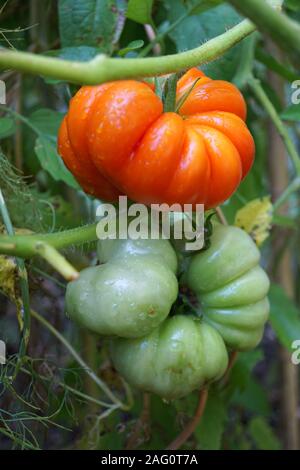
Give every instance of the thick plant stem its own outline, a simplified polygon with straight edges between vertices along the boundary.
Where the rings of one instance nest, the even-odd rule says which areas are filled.
[[[273,39],[275,43],[287,50],[296,54],[300,54],[300,25],[279,11],[282,2],[276,1],[278,2],[273,1],[272,4],[276,7],[275,2],[278,8],[273,8],[264,0],[228,0],[234,6],[244,15],[254,21],[258,28],[258,29],[267,34]]]
[[[199,423],[203,415],[205,408],[208,396],[208,389],[204,387],[200,393],[198,405],[194,416],[188,424],[175,440],[168,445],[167,450],[176,450],[180,448],[188,439],[192,435]]]
[[[20,235],[8,236],[0,236],[0,253],[23,258],[29,258],[37,254],[37,247],[40,243],[44,243],[58,249],[64,248],[76,244],[80,244],[97,240],[96,228],[97,224],[88,225],[68,230],[47,234]]]
[[[249,20],[245,20],[224,33],[210,40],[197,48],[177,54],[158,57],[131,59],[122,59],[110,58],[102,54],[87,62],[68,61],[57,58],[43,56],[26,52],[4,49],[0,49],[0,69],[13,69],[25,73],[36,74],[80,84],[97,84],[113,80],[142,77],[171,73],[202,64],[216,59],[255,30],[255,26]]]

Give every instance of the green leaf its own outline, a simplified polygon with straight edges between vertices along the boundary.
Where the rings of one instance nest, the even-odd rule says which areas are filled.
[[[255,417],[250,421],[248,430],[258,450],[280,450],[281,446],[280,441],[274,433],[272,429],[265,419],[261,417]]]
[[[178,51],[185,51],[198,46],[210,39],[224,32],[231,27],[239,22],[241,18],[233,8],[226,4],[222,4],[218,6],[210,9],[199,15],[188,16],[183,20],[169,33],[169,37],[174,41]],[[202,67],[205,73],[214,78],[229,80],[233,78],[240,60],[241,45],[239,43],[217,60]],[[170,24],[174,23],[180,17],[189,12],[180,0],[163,0],[167,11],[167,18]]]
[[[111,54],[122,32],[125,20],[125,12],[126,4],[125,0],[59,0],[59,28],[62,47],[87,46],[97,47],[104,53]]]
[[[2,139],[10,136],[13,135],[16,129],[15,122],[15,120],[9,117],[2,117],[4,118],[0,118],[0,139]]]
[[[263,357],[263,353],[260,349],[256,349],[256,350],[244,352],[243,354],[239,355],[235,364],[231,372],[229,385],[231,393],[236,391],[243,392],[247,387],[249,383],[250,379],[251,373],[256,364],[261,361]]]
[[[37,128],[39,132],[48,136],[54,137],[56,138],[58,131],[64,116],[64,113],[59,112],[46,108],[40,108],[40,109],[30,114],[29,118],[28,118],[31,123]]]
[[[281,118],[284,120],[289,121],[300,121],[300,104],[296,105],[292,105],[284,110],[281,114]]]
[[[254,377],[249,374],[249,377],[247,381],[247,385],[244,390],[237,390],[233,396],[231,403],[251,412],[268,417],[271,413],[271,409],[268,398],[267,391],[262,386]]]
[[[284,7],[285,7],[295,12],[300,11],[300,5],[299,0],[285,0],[284,3]]]
[[[280,286],[272,283],[269,295],[271,306],[270,322],[281,344],[286,347],[289,351],[293,351],[292,344],[294,340],[300,340],[300,313],[299,309]]]
[[[47,171],[56,181],[63,181],[68,185],[76,189],[79,189],[79,185],[64,164],[63,161],[56,151],[56,146],[54,142],[46,136],[42,135],[36,139],[35,146],[35,152],[38,158],[43,169]]]
[[[102,52],[100,48],[88,46],[82,46],[66,47],[54,51],[50,51],[47,55],[59,57],[65,60],[70,60],[82,62],[88,61],[94,58],[94,57]]]
[[[199,14],[204,12],[205,11],[215,7],[222,3],[224,3],[224,0],[203,0],[201,1],[197,1],[195,2],[195,6],[192,5],[192,14]]]
[[[219,450],[221,447],[222,437],[224,430],[227,413],[227,408],[221,396],[217,391],[210,389],[208,399],[203,416],[195,432],[195,435],[201,449],[206,450]]]
[[[126,46],[126,47],[120,50],[119,49],[118,55],[121,57],[125,56],[128,52],[131,52],[139,49],[143,47],[144,43],[144,41],[142,40],[136,40],[131,42]]]
[[[126,16],[130,19],[138,23],[145,24],[151,24],[152,22],[152,12],[153,0],[129,0],[128,5]]]

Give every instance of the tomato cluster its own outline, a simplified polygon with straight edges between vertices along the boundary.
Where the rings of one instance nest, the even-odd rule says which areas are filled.
[[[177,311],[175,302],[178,294],[177,267],[177,254],[168,240],[130,240],[99,240],[98,245],[98,257],[102,264],[82,270],[78,280],[71,282],[67,287],[66,304],[68,315],[85,327],[99,334],[110,336],[112,360],[119,373],[132,385],[142,390],[155,393],[166,399],[180,398],[209,382],[217,380],[224,374],[228,363],[227,349],[244,350],[255,347],[261,339],[269,310],[267,295],[269,284],[268,276],[259,265],[259,251],[249,235],[239,228],[215,224],[209,248],[189,257],[189,264],[184,274],[179,276],[179,283],[189,287],[199,299],[195,309],[183,314]]]
[[[142,390],[155,393],[166,399],[179,398],[223,376],[228,364],[228,349],[243,350],[255,347],[261,339],[269,311],[267,296],[269,281],[267,275],[259,265],[260,254],[251,238],[242,229],[215,224],[209,247],[190,257],[183,275],[178,276],[176,244],[164,239],[114,240],[109,239],[98,241],[99,265],[83,270],[79,278],[67,286],[66,305],[69,316],[83,326],[98,334],[110,337],[112,360],[119,373],[132,385]],[[219,80],[212,80],[194,67],[183,75],[177,84],[177,101],[176,112],[164,112],[162,101],[149,84],[131,80],[112,82],[97,86],[83,86],[71,100],[69,110],[59,130],[58,149],[65,163],[86,192],[105,200],[114,201],[122,194],[147,205],[153,203],[205,204],[206,209],[216,206],[230,197],[251,168],[255,149],[253,139],[246,125],[246,104],[239,90],[233,84]],[[182,311],[178,301],[179,283],[192,291],[198,305],[190,305],[190,311]]]
[[[97,86],[83,86],[70,101],[69,110],[60,128],[58,139],[58,150],[66,165],[86,192],[104,200],[115,201],[120,194],[126,194],[132,200],[147,204],[156,203],[205,204],[206,208],[215,207],[230,197],[251,168],[255,150],[254,141],[245,123],[246,115],[246,106],[243,96],[233,84],[220,80],[212,80],[199,70],[193,67],[177,83],[177,112],[163,112],[163,103],[148,84],[132,80],[125,80],[107,83]]]

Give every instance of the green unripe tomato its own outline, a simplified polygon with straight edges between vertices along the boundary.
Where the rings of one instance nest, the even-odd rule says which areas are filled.
[[[131,258],[136,256],[140,257],[149,255],[154,256],[162,263],[169,267],[175,274],[177,270],[177,256],[169,241],[165,239],[139,239],[135,240],[129,239],[121,240],[123,239],[104,239],[98,241],[97,248],[98,259],[102,264],[114,260],[119,260],[122,258]]]
[[[143,257],[123,258],[119,261],[115,260],[99,266],[87,268],[81,272],[78,279],[68,284],[66,295],[66,309],[69,316],[80,325],[96,333],[103,335],[116,335],[127,338],[134,338],[148,334],[166,318],[178,293],[178,284],[175,274],[166,266],[158,262],[157,258],[149,256]]]
[[[262,338],[265,323],[269,313],[269,303],[267,297],[270,283],[267,274],[259,265],[260,253],[250,236],[244,231],[236,227],[230,227],[216,224],[211,239],[211,244],[208,249],[195,255],[192,259],[185,277],[185,282],[197,295],[200,302],[205,321],[218,330],[227,345],[233,349],[242,350],[250,349],[256,346]]]
[[[180,398],[186,395],[208,383],[218,379],[225,373],[228,363],[228,357],[226,347],[219,333],[209,325],[204,323],[198,318],[188,315],[176,315],[168,318],[151,333],[143,338],[135,339],[129,339],[115,338],[111,344],[111,353],[113,362],[116,368],[129,384],[145,392],[152,392],[168,400]]]

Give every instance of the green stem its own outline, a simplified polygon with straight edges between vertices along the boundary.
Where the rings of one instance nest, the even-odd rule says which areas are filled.
[[[96,230],[97,223],[68,230],[47,234],[22,235],[6,236],[0,236],[0,253],[14,256],[18,256],[22,258],[29,258],[35,256],[37,253],[37,244],[44,243],[50,245],[55,248],[59,249],[67,247],[71,245],[94,241],[97,239]]]
[[[40,241],[35,244],[35,252],[48,262],[53,268],[63,276],[66,280],[71,281],[77,279],[79,275],[78,271],[54,248],[50,245]]]
[[[252,20],[262,32],[268,34],[273,39],[275,43],[287,50],[299,54],[300,52],[300,25],[283,14],[279,10],[281,2],[277,2],[277,8],[273,8],[264,0],[229,0],[230,3],[245,16]]]
[[[281,120],[274,106],[263,89],[259,80],[253,77],[249,77],[248,83],[253,92],[263,107],[269,115],[277,130],[281,136],[283,140],[287,150],[293,162],[297,175],[300,176],[300,158],[296,148],[293,142],[290,137],[289,133],[287,129]]]
[[[47,57],[26,52],[5,49],[5,48],[0,49],[0,69],[10,68],[25,73],[37,74],[81,84],[98,84],[108,81],[129,78],[143,77],[164,74],[175,72],[194,66],[200,65],[206,62],[214,60],[220,56],[255,30],[255,26],[246,19],[221,35],[210,40],[204,44],[192,50],[172,55],[157,57],[134,59],[123,59],[111,58],[101,54],[90,61],[86,62],[69,61],[51,57]]]
[[[65,347],[73,357],[75,360],[98,386],[114,404],[118,405],[122,409],[128,409],[128,406],[122,403],[111,391],[107,386],[85,362],[77,352],[62,334],[58,331],[44,318],[35,311],[31,310],[31,315],[47,328]]]

